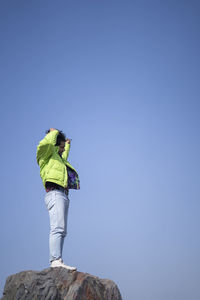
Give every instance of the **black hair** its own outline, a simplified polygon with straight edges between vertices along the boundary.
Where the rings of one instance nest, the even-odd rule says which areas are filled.
[[[66,141],[66,137],[64,133],[60,130],[58,130],[59,132],[57,137],[56,144],[55,146],[59,146],[63,140],[64,143]],[[46,130],[46,134],[48,134],[50,132],[50,128],[49,130]]]

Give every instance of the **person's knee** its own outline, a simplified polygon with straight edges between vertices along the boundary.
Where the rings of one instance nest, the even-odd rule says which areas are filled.
[[[62,235],[60,236],[65,237],[67,233],[66,228],[64,227],[54,227],[56,228],[51,228],[51,233],[53,234]]]
[[[63,239],[67,234],[67,232],[66,228],[63,228],[62,231],[62,235]]]

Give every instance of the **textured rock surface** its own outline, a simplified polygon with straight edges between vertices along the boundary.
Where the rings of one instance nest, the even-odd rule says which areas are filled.
[[[86,273],[76,272],[70,272],[63,268],[48,268],[40,272],[32,271],[26,271],[15,274],[8,277],[5,284],[3,297],[0,300],[36,300],[40,299],[53,300],[122,300],[120,293],[117,286],[113,281],[106,279],[101,279]]]

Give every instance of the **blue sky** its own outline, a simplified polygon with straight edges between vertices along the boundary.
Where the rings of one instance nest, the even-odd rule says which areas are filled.
[[[47,0],[22,1],[0,0],[0,35],[1,45],[0,66],[1,132],[2,136],[1,155],[1,202],[0,231],[1,239],[0,284],[1,294],[7,276],[25,270],[41,270],[48,267],[49,251],[48,247],[49,219],[44,202],[45,194],[36,161],[36,147],[45,134],[45,130],[51,127],[63,130],[72,141],[69,161],[78,171],[81,183],[81,191],[71,191],[68,229],[63,258],[68,264],[77,266],[79,271],[114,280],[118,285],[124,300],[198,300],[200,296],[199,280],[200,276],[199,195],[200,144],[199,139],[200,117],[199,85],[200,21],[200,1],[142,1],[114,0],[57,1]]]

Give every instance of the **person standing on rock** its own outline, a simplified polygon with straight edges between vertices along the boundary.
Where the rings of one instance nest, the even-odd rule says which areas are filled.
[[[78,175],[75,169],[71,166],[67,160],[70,148],[71,139],[66,139],[65,134],[57,129],[52,128],[46,131],[46,136],[40,142],[37,148],[37,162],[40,168],[40,174],[46,191],[45,202],[47,208],[49,212],[50,222],[49,247],[50,249],[50,261],[51,267],[63,267],[74,272],[77,267],[71,267],[65,264],[62,259],[62,254],[64,241],[67,231],[67,221],[69,202],[68,194],[70,189],[80,189],[80,183]]]

